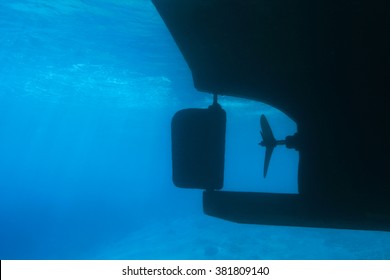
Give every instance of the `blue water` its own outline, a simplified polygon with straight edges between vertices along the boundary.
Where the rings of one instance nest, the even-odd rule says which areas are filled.
[[[205,108],[211,103],[211,96],[196,91],[193,87],[190,71],[162,21],[150,2],[146,0],[17,0],[0,2],[0,259],[390,259],[390,233],[376,232],[241,225],[202,215],[201,191],[176,189],[171,181],[170,120],[177,110],[190,107]],[[266,114],[278,139],[296,132],[296,124],[282,113],[264,104],[230,97],[221,97],[220,102],[228,113],[225,176],[225,189],[238,190],[297,193],[298,156],[295,151],[276,148],[266,180],[262,178],[264,151],[256,144],[260,141],[259,128],[259,114]]]

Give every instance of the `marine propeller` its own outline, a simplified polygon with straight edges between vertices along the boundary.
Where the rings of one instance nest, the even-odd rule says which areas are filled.
[[[272,130],[266,117],[262,114],[260,118],[260,122],[262,141],[258,144],[266,148],[264,164],[264,170],[263,172],[264,178],[266,177],[269,165],[274,148],[278,145],[286,145],[288,149],[289,148],[293,148],[297,149],[297,133],[293,136],[287,136],[285,140],[276,140],[273,134]]]

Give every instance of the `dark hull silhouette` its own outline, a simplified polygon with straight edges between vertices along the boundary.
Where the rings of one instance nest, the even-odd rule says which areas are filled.
[[[299,195],[291,200],[282,195],[227,193],[220,191],[205,191],[204,196],[204,209],[207,214],[238,222],[390,230],[390,184],[389,155],[390,104],[389,100],[390,80],[390,9],[387,1],[366,1],[362,0],[338,1],[292,1],[280,0],[268,1],[234,0],[152,0],[171,33],[192,72],[195,87],[200,91],[247,98],[264,102],[284,112],[297,123],[299,140]],[[233,205],[247,205],[245,209]]]

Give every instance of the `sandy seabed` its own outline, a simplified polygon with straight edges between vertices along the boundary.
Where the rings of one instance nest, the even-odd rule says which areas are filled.
[[[145,259],[170,260],[174,259],[181,260],[211,260],[218,259],[222,260],[241,259],[253,260],[258,259],[280,260],[287,259],[357,259],[368,260],[390,259],[390,233],[384,232],[345,230],[307,228],[275,226],[247,225],[233,223],[202,215],[196,215],[183,218],[157,221],[139,229],[122,240],[106,244],[100,248],[97,259]]]

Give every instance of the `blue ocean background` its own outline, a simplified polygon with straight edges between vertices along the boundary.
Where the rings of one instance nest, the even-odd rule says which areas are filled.
[[[249,225],[238,224],[206,216],[202,212],[201,191],[176,188],[172,182],[170,135],[170,121],[175,112],[185,108],[205,108],[212,103],[212,96],[194,90],[190,71],[163,22],[149,0],[16,0],[0,1],[0,259],[390,259],[390,232],[380,232]],[[260,147],[259,118],[261,114],[267,115],[277,139],[296,133],[296,124],[280,111],[258,102],[223,96],[218,100],[227,112],[225,183],[226,190],[297,193],[298,153],[278,147],[274,152],[267,178],[261,178],[265,151]]]

